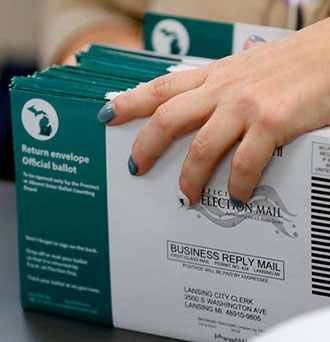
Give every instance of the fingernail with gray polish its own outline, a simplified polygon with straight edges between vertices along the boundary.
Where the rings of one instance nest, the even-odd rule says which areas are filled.
[[[106,104],[106,105],[102,107],[97,116],[98,119],[100,123],[108,123],[113,119],[115,115],[113,105],[111,104]]]
[[[243,202],[241,202],[241,201],[230,197],[230,201],[234,208],[235,207],[241,207],[243,206]]]
[[[138,167],[134,160],[133,159],[131,154],[128,161],[128,168],[131,175],[135,176],[138,172]]]
[[[261,37],[256,35],[253,35],[249,37],[249,40],[253,42],[266,42],[266,40]]]
[[[179,201],[181,204],[181,205],[189,207],[190,205],[190,201],[188,197],[180,190],[178,192],[178,197]]]

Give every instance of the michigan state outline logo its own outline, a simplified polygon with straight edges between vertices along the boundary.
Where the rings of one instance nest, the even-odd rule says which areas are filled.
[[[45,141],[50,139],[54,137],[57,132],[59,126],[59,122],[57,114],[53,106],[48,102],[44,100],[35,98],[37,99],[32,99],[26,102],[22,110],[22,122],[25,129],[29,135],[38,140]]]
[[[154,50],[161,53],[181,55],[186,55],[189,49],[190,45],[190,40],[189,35],[184,25],[177,20],[171,19],[164,19],[157,23],[153,30],[152,34],[151,39],[152,46]]]

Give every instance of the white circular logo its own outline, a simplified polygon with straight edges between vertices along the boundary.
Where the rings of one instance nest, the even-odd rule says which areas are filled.
[[[152,34],[151,40],[153,49],[158,52],[170,54],[186,55],[189,49],[190,43],[189,35],[186,29],[179,21],[171,19],[166,19],[159,22],[155,27]]]
[[[46,101],[41,99],[32,99],[26,102],[22,110],[22,122],[25,129],[32,137],[38,140],[48,140],[55,136],[57,132],[59,125],[58,117],[56,112],[52,105]]]

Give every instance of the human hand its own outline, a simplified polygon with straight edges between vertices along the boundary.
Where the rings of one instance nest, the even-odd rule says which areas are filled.
[[[139,117],[150,117],[135,141],[129,161],[129,169],[132,174],[139,176],[148,172],[156,160],[175,138],[199,129],[190,147],[183,165],[180,180],[180,198],[187,205],[193,205],[198,201],[203,188],[211,176],[216,166],[232,146],[239,140],[240,143],[232,158],[228,189],[233,200],[248,201],[263,170],[270,160],[275,148],[291,141],[301,134],[330,124],[330,31],[330,18],[290,35],[269,43],[259,44],[238,54],[217,61],[204,68],[174,73],[161,77],[118,96],[101,110],[101,117],[111,127]]]

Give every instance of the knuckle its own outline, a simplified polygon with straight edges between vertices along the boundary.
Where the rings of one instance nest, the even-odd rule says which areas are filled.
[[[166,75],[157,78],[152,81],[151,82],[151,87],[150,94],[153,98],[158,99],[162,99],[166,97],[169,91],[170,84],[167,80],[167,79]]]
[[[159,106],[155,113],[153,117],[154,122],[157,128],[161,130],[162,131],[166,131],[170,130],[171,126],[171,121],[169,115],[169,109],[167,105],[166,104],[162,104],[164,105]]]
[[[238,95],[237,100],[237,104],[239,108],[239,109],[248,110],[246,109],[255,111],[258,107],[258,91],[254,86],[250,85],[248,86],[243,88]]]
[[[232,172],[237,174],[246,176],[254,172],[254,164],[253,160],[252,160],[246,156],[236,152],[232,159],[231,168],[232,168]]]
[[[190,153],[193,159],[197,161],[203,161],[208,158],[208,145],[206,139],[204,139],[198,136],[196,136],[194,140],[192,142],[190,148]]]
[[[257,123],[260,125],[263,130],[271,131],[279,128],[284,127],[286,120],[287,120],[285,112],[281,107],[280,105],[276,105],[275,103],[270,103],[268,104],[267,104],[259,111],[257,119]]]
[[[244,115],[250,115],[254,122],[253,123],[257,124],[264,130],[272,130],[275,128],[281,127],[284,125],[286,118],[285,110],[281,104],[276,103],[273,98],[266,97],[261,94],[265,93],[260,89],[259,85],[250,85],[242,90],[238,96],[237,101],[238,110],[236,112],[242,115],[244,112]]]

